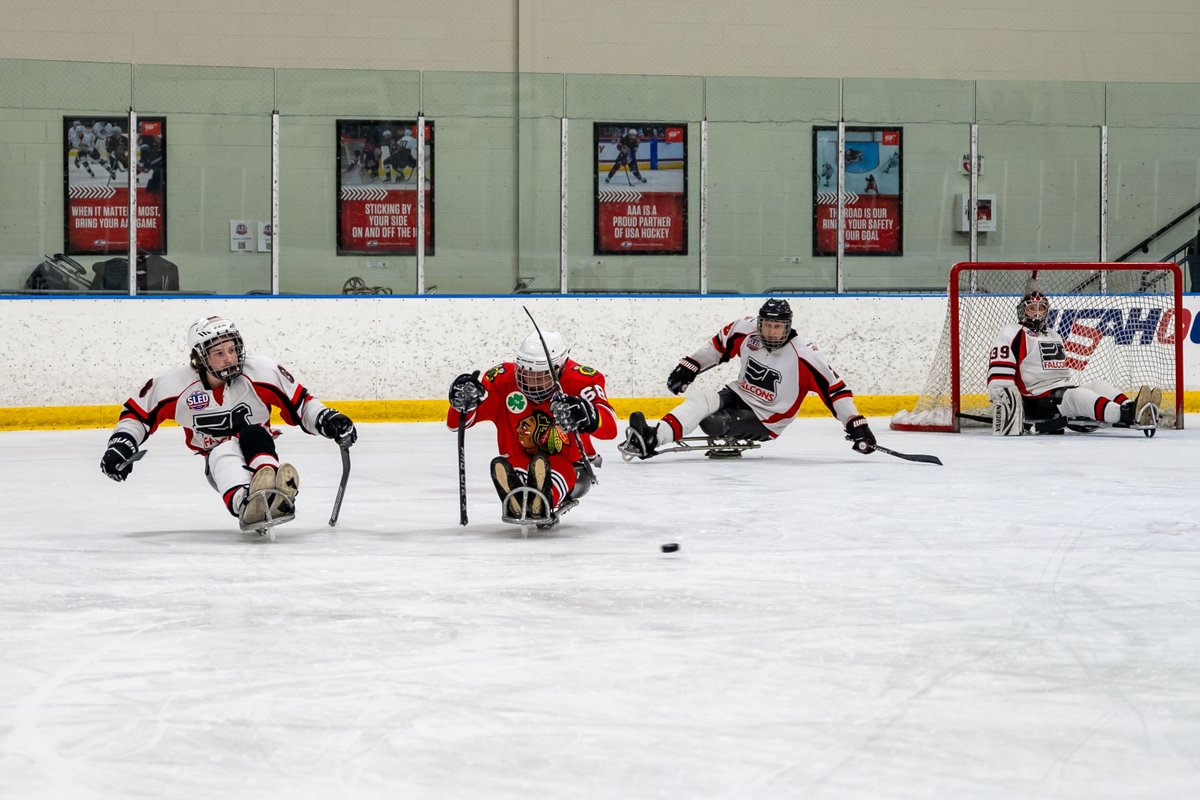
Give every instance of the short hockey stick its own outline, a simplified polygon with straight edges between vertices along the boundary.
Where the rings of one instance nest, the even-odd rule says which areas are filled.
[[[554,370],[552,356],[547,344],[536,322],[527,308],[523,306],[524,311],[530,319],[541,342],[546,356],[549,369],[554,383],[556,394],[560,395],[564,394],[558,376]],[[572,435],[581,455],[584,468],[592,485],[598,483],[592,464],[584,449],[582,440],[578,431],[573,431]]]
[[[340,512],[350,472],[350,466],[351,466],[348,447],[339,447],[341,453],[342,469],[342,473],[332,512],[328,524],[331,527],[336,526]]]
[[[459,489],[460,525],[464,526],[468,524],[466,487],[465,452],[465,441],[466,415],[460,411],[457,432],[457,442]]]

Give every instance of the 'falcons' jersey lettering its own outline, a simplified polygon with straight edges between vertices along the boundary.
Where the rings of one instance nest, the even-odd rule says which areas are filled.
[[[738,383],[743,389],[756,395],[768,403],[774,399],[778,391],[783,376],[778,370],[772,369],[760,363],[753,358],[747,357],[745,361],[742,380]]]

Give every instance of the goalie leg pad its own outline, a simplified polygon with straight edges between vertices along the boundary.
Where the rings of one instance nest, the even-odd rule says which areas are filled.
[[[1021,397],[1014,387],[1007,387],[993,399],[993,422],[992,435],[997,436],[1018,436],[1022,434],[1024,426],[1024,410]]]

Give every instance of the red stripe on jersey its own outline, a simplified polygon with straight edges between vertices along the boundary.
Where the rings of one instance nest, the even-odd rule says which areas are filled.
[[[1107,398],[1102,397],[1098,397],[1094,405],[1093,412],[1094,417],[1097,421],[1104,422],[1104,412],[1109,402]]]
[[[280,387],[266,383],[252,382],[255,392],[265,404],[279,408],[282,419],[288,424],[295,425],[299,423],[301,405],[307,397],[307,390],[302,386],[298,386],[295,394],[296,400],[286,397]]]
[[[1016,365],[1022,363],[1028,352],[1027,343],[1027,338],[1023,327],[1017,334],[1010,349],[1014,353],[1014,358]],[[1020,369],[1016,369],[1013,377],[1016,386],[1020,394],[1024,396],[1032,396],[1024,382]],[[1039,396],[1044,396],[1050,392],[1048,391]]]
[[[178,399],[178,395],[161,401],[149,412],[141,410],[131,398],[125,404],[119,419],[132,419],[144,425],[148,428],[149,433],[153,433],[165,421],[175,419],[175,409]]]
[[[718,337],[714,337],[713,342],[714,347],[722,354],[719,363],[725,363],[729,361],[740,354],[741,347],[747,335],[743,333],[737,333],[730,337],[722,348]]]

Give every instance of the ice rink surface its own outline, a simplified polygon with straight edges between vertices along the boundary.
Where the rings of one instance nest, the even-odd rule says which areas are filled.
[[[341,468],[334,445],[288,427],[278,446],[302,475],[298,515],[273,544],[240,534],[174,427],[156,433],[128,483],[112,484],[97,468],[107,430],[0,433],[3,523],[0,541],[0,798],[39,798],[1191,798],[1200,796],[1200,550],[1196,521],[1197,431],[1163,431],[1152,441],[1129,431],[1019,439],[889,432],[884,419],[871,420],[881,442],[899,450],[938,454],[944,468],[852,453],[833,419],[801,419],[780,439],[738,461],[714,462],[694,454],[623,464],[608,441],[599,486],[551,533],[526,538],[503,522],[486,471],[495,446],[490,425],[467,433],[471,524],[458,526],[455,435],[436,424],[363,425],[339,527],[326,526]]]

